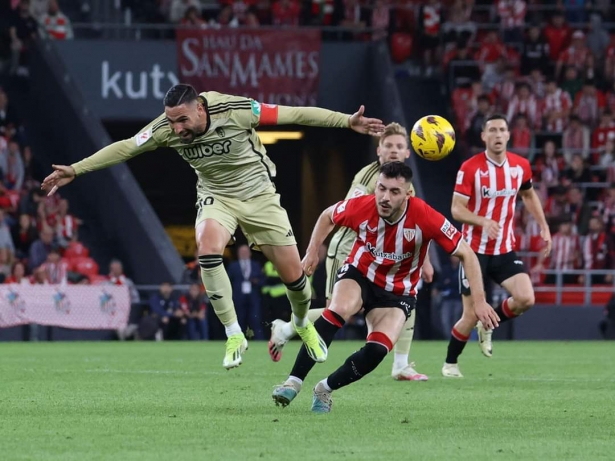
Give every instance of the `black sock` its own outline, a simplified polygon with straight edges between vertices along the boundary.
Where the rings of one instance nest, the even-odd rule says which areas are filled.
[[[327,383],[332,390],[338,389],[359,380],[372,371],[384,360],[389,351],[384,345],[373,342],[368,342],[364,347],[347,358],[344,364],[330,375],[327,379]]]
[[[516,315],[512,312],[508,306],[509,298],[506,298],[495,310],[500,319],[499,324],[501,324],[516,317]]]
[[[335,335],[344,324],[345,322],[343,318],[334,312],[326,309],[321,317],[317,319],[314,325],[317,331],[327,346],[328,347],[331,343]],[[290,375],[299,379],[304,380],[315,364],[308,354],[304,344],[302,345],[290,374]]]
[[[465,336],[461,334],[454,328],[453,328],[450,339],[447,352],[447,356],[445,362],[449,364],[457,364],[458,358],[461,354],[467,343],[469,336]]]

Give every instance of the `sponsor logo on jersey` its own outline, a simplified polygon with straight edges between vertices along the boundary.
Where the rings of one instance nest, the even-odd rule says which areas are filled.
[[[454,236],[457,232],[457,230],[449,221],[445,219],[444,223],[441,228],[442,233],[447,237],[452,240]]]
[[[409,242],[413,240],[415,236],[416,232],[416,230],[414,229],[404,229],[403,232],[404,238]]]
[[[337,207],[336,212],[338,214],[344,212],[347,204],[347,200],[345,201],[344,201]]]
[[[151,127],[146,130],[140,133],[135,137],[136,145],[139,146],[143,145],[146,142],[152,137],[152,129]]]
[[[228,139],[227,141],[204,144],[193,145],[189,147],[182,148],[180,153],[183,158],[187,160],[194,160],[202,158],[211,157],[215,155],[229,154],[232,142]]]
[[[483,198],[490,198],[488,199],[499,197],[508,197],[506,196],[514,197],[517,193],[517,189],[509,189],[495,190],[491,189],[486,186],[482,186],[481,190]]]
[[[365,194],[365,193],[362,189],[358,188],[355,188],[352,193],[350,197],[355,198],[366,195]]]
[[[401,254],[385,252],[378,251],[369,241],[366,246],[367,250],[376,258],[386,259],[396,261],[401,261],[408,258],[412,257],[412,252],[408,252]]]
[[[251,101],[251,105],[252,113],[255,115],[260,116],[261,112],[261,105],[259,102],[253,100]]]

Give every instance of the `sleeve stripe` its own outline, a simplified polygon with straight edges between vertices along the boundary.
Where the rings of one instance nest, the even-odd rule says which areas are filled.
[[[153,125],[152,126],[152,132],[154,132],[161,128],[162,128],[167,125],[167,121],[166,118],[163,118],[163,119]]]
[[[368,186],[372,181],[374,177],[378,172],[380,168],[379,164],[376,164],[371,168],[367,170],[361,179],[360,183],[365,186]]]
[[[470,196],[456,191],[454,191],[454,195],[456,195],[467,198],[471,198]]]
[[[227,103],[213,106],[208,109],[210,115],[212,115],[225,112],[229,110],[242,110],[240,109],[250,110],[251,108],[250,103],[237,102],[235,103]]]

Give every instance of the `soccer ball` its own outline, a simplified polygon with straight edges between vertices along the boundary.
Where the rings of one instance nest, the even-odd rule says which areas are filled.
[[[427,160],[434,161],[440,160],[449,155],[455,146],[455,132],[451,124],[443,117],[436,115],[431,115],[420,118],[414,125],[411,131],[410,138],[411,143],[414,150],[419,156]]]

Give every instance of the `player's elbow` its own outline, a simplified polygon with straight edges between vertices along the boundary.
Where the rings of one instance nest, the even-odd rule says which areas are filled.
[[[460,221],[461,215],[461,207],[457,204],[454,203],[451,207],[451,213],[454,220]]]

